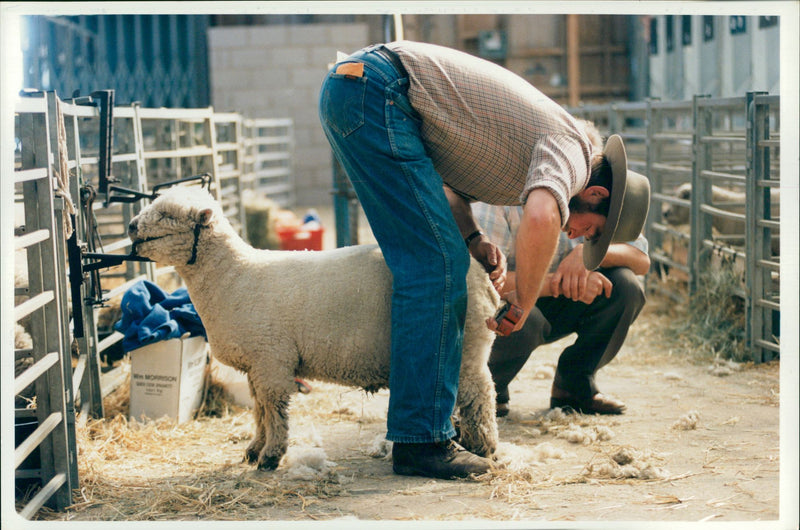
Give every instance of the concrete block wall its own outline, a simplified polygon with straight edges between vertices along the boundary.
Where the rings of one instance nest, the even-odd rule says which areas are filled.
[[[336,51],[351,52],[369,44],[369,28],[365,23],[342,24],[271,25],[261,26],[223,26],[210,28],[208,42],[210,72],[211,102],[216,111],[235,111],[252,118],[293,118],[295,126],[294,168],[297,206],[330,205],[332,182],[331,150],[320,125],[317,111],[319,90],[330,63],[335,62]]]

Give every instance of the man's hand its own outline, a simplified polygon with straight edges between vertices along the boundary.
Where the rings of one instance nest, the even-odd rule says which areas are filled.
[[[575,301],[579,300],[583,297],[587,287],[587,283],[590,272],[584,267],[582,254],[583,248],[583,243],[573,249],[559,264],[557,270],[550,276],[550,293],[554,296],[562,295]]]
[[[555,297],[564,296],[574,301],[579,301],[590,305],[598,295],[604,292],[606,297],[610,296],[612,285],[609,279],[597,271],[588,271],[584,266],[582,256],[583,244],[577,246],[562,260],[557,269],[550,277],[550,295]]]
[[[507,259],[498,246],[489,241],[488,237],[482,234],[476,238],[471,239],[468,247],[472,256],[480,262],[488,273],[495,288],[498,292],[502,292],[506,277],[507,267]],[[472,216],[471,206],[469,202],[444,184],[443,189],[452,213],[461,234],[464,238],[480,229]]]
[[[488,240],[485,236],[480,236],[477,241],[471,242],[470,251],[472,255],[484,268],[489,274],[490,279],[498,293],[502,293],[505,285],[507,273],[507,261],[505,256],[497,245]]]
[[[583,293],[576,301],[582,302],[586,304],[592,304],[596,298],[602,294],[606,295],[606,298],[610,297],[612,290],[612,284],[610,280],[600,272],[592,271],[588,274]]]

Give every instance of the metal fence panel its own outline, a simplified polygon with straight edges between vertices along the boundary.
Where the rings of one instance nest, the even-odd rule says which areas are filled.
[[[748,153],[747,176],[747,237],[746,254],[752,258],[747,261],[747,291],[750,295],[746,309],[748,314],[747,343],[761,360],[768,360],[780,353],[780,249],[774,243],[779,239],[779,198],[773,193],[780,185],[778,162],[780,158],[779,118],[780,98],[762,93],[753,93],[748,96]]]

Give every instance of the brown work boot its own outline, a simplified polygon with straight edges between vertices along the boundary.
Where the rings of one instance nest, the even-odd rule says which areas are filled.
[[[493,468],[492,462],[488,459],[480,457],[468,451],[452,440],[444,442],[428,443],[394,443],[392,451],[393,469],[394,473],[401,475],[415,475],[443,479],[466,478],[472,475],[479,475],[485,473]]]
[[[550,409],[559,408],[566,411],[573,410],[580,413],[587,414],[594,414],[615,415],[622,414],[626,411],[626,406],[622,401],[598,392],[592,396],[587,398],[579,398],[568,392],[553,385],[551,393]]]

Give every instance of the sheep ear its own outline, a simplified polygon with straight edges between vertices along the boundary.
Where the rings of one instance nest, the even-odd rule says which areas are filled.
[[[213,212],[211,208],[207,208],[199,211],[198,223],[204,226],[208,226],[213,218]]]

